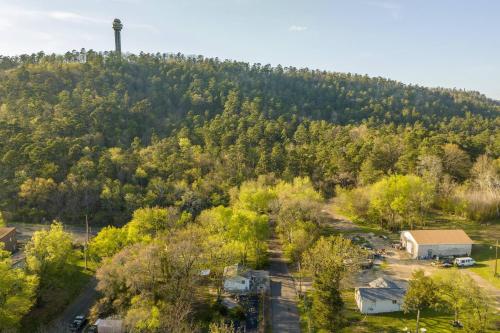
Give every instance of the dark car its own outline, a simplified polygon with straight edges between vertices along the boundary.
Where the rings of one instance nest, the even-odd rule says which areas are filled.
[[[70,327],[69,327],[71,332],[78,332],[84,328],[87,323],[87,320],[84,315],[79,315],[75,317],[73,321],[70,325]]]
[[[364,269],[369,269],[373,267],[373,261],[372,259],[368,259],[364,261],[361,264],[361,268]]]
[[[90,326],[89,326],[86,332],[89,333],[98,333],[98,330],[96,325],[92,325]]]

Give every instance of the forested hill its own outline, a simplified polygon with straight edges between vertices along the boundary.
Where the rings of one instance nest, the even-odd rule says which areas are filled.
[[[499,155],[500,103],[478,93],[404,85],[395,81],[356,75],[257,65],[213,59],[152,55],[129,55],[122,59],[90,53],[85,64],[70,61],[72,56],[46,56],[41,54],[16,58],[0,57],[0,209],[9,220],[37,221],[58,218],[66,222],[79,221],[86,212],[98,223],[124,223],[134,209],[144,206],[177,206],[194,214],[207,207],[228,202],[228,189],[260,174],[273,173],[282,177],[309,176],[324,194],[333,195],[335,185],[351,186],[362,182],[362,171],[369,167],[380,174],[416,173],[419,157],[426,155],[440,156],[446,169],[446,149],[456,150],[471,162],[484,153],[496,159]],[[470,165],[465,165],[462,170],[449,169],[450,173],[459,184],[468,178]]]

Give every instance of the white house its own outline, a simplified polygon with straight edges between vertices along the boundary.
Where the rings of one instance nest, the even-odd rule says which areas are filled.
[[[371,314],[391,312],[401,311],[404,297],[406,290],[401,288],[394,282],[383,278],[379,278],[368,283],[370,287],[360,287],[355,289],[355,300],[361,313],[366,314]]]
[[[228,266],[224,268],[224,290],[230,293],[245,293],[250,291],[250,283],[251,281],[248,270],[245,270],[242,265],[236,264],[237,265]]]
[[[463,230],[458,229],[456,230],[421,230],[401,231],[401,244],[405,247],[407,252],[411,254],[412,258],[431,258],[435,256],[470,256],[473,242]]]
[[[361,287],[355,289],[355,299],[360,312],[364,314],[374,314],[401,311],[404,297],[406,290],[399,288],[379,288]]]

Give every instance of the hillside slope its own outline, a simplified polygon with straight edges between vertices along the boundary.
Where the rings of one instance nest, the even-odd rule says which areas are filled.
[[[288,179],[298,176],[310,176],[325,195],[332,195],[336,185],[348,186],[358,183],[361,169],[367,165],[383,174],[416,172],[419,157],[430,153],[444,158],[446,144],[455,144],[471,161],[485,152],[496,159],[499,155],[500,104],[477,93],[403,85],[395,81],[356,75],[257,65],[213,59],[133,55],[122,60],[91,53],[86,64],[66,63],[63,57],[41,55],[19,59],[4,60],[0,77],[0,209],[9,220],[37,221],[57,218],[79,224],[86,212],[100,224],[120,224],[127,220],[132,210],[145,205],[176,206],[195,214],[205,207],[229,202],[228,189],[246,179],[271,172]],[[467,179],[466,171],[453,176],[460,182]]]

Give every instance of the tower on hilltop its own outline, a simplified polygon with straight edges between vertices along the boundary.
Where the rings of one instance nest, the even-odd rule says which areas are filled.
[[[115,33],[115,52],[120,55],[121,53],[121,31],[123,27],[123,25],[120,20],[121,19],[115,18],[112,26]]]

